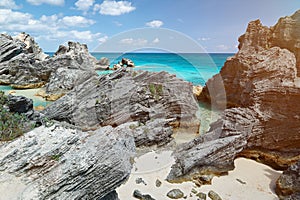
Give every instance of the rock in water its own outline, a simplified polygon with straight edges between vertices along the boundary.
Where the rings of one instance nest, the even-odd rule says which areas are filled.
[[[108,58],[104,57],[103,57],[98,61],[97,61],[96,65],[95,70],[109,70],[110,62]]]
[[[209,190],[208,196],[213,200],[222,200],[222,198],[215,192],[211,190],[210,192]]]
[[[184,197],[184,193],[179,189],[174,189],[170,191],[167,193],[167,196],[172,199],[179,199]]]
[[[43,111],[46,116],[51,119],[64,120],[85,129],[97,128],[100,125],[108,125],[117,126],[129,122],[137,121],[140,125],[151,124],[154,129],[142,129],[142,127],[132,127],[132,130],[136,130],[138,135],[142,136],[142,140],[146,139],[147,134],[154,130],[158,138],[160,133],[166,132],[169,135],[168,127],[172,126],[174,128],[197,133],[199,129],[199,121],[196,116],[198,106],[193,96],[191,84],[177,78],[173,75],[163,72],[158,73],[143,71],[132,71],[122,68],[114,73],[99,77],[92,77],[74,88],[71,92],[52,104]],[[154,126],[155,122],[157,127]]]
[[[34,199],[100,199],[112,192],[119,186],[129,177],[132,166],[130,161],[135,151],[134,141],[132,137],[122,130],[113,128],[109,126],[90,132],[84,132],[63,128],[56,124],[50,128],[40,127],[11,142],[1,144],[0,149],[0,173],[3,178],[0,183],[0,191],[4,191],[8,199]]]
[[[286,170],[283,173],[279,178],[277,181],[276,186],[276,193],[283,199],[297,199],[297,197],[300,198],[300,159],[298,162],[292,165]]]

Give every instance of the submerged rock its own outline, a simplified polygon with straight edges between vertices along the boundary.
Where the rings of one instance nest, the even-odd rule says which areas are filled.
[[[57,124],[48,128],[42,126],[11,142],[0,144],[0,171],[1,177],[7,177],[0,182],[0,191],[4,191],[9,199],[99,199],[113,192],[115,188],[121,185],[129,176],[131,169],[131,157],[133,156],[135,147],[132,137],[122,130],[109,127],[104,127],[92,132],[85,132],[64,128]]]

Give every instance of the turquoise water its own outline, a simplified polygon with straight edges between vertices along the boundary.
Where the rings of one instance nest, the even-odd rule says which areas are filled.
[[[224,54],[213,53],[209,54],[184,54],[162,53],[128,53],[124,54],[112,53],[92,53],[92,55],[99,59],[102,57],[107,57],[111,62],[111,67],[119,61],[124,57],[131,59],[137,67],[134,68],[134,70],[144,70],[156,72],[161,71],[166,71],[173,74],[176,74],[176,76],[192,83],[195,85],[204,85],[206,81],[214,75],[218,73],[223,65],[227,58],[233,55],[228,53]],[[108,72],[99,72],[99,74],[106,73]]]

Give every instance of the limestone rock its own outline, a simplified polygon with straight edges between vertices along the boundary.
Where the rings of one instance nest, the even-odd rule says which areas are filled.
[[[22,42],[27,46],[24,47],[24,51],[25,49],[27,53],[31,53],[34,54],[34,58],[38,60],[42,61],[50,57],[48,56],[50,55],[45,54],[35,41],[30,35],[23,32],[13,38],[16,40],[18,40]]]
[[[199,121],[196,116],[198,106],[192,94],[192,85],[175,77],[175,76],[164,72],[156,73],[144,71],[136,72],[129,71],[123,68],[114,73],[98,77],[93,76],[85,81],[63,97],[46,108],[43,112],[49,119],[64,120],[85,129],[89,129],[107,125],[117,126],[125,123],[134,121],[143,124],[160,123],[152,132],[159,137],[160,133],[168,133],[163,135],[169,135],[168,126],[178,129],[189,130],[197,133],[199,129]],[[137,132],[145,133],[150,131],[145,130],[141,127],[136,129]],[[163,120],[160,122],[155,120]]]
[[[109,70],[110,62],[108,58],[104,57],[103,57],[98,61],[97,61],[96,65],[95,70]]]
[[[10,112],[25,113],[33,110],[33,103],[32,99],[28,99],[28,98],[22,96],[18,96],[8,95],[8,99],[7,104],[9,108]]]
[[[282,199],[298,199],[296,198],[292,198],[293,196],[296,197],[296,196],[300,197],[300,159],[298,162],[292,165],[286,170],[283,173],[279,178],[277,181],[276,186],[276,192],[281,198]]]
[[[167,196],[172,199],[179,199],[184,197],[184,193],[179,189],[174,189],[170,191],[167,193]]]
[[[122,66],[129,67],[135,67],[135,65],[133,61],[129,59],[125,58],[122,58],[121,62]]]
[[[150,196],[152,195],[147,194],[143,194],[138,190],[134,190],[133,197],[134,197],[141,200],[156,200],[152,197]]]
[[[72,129],[64,128],[57,124],[47,128],[42,126],[11,142],[0,144],[0,171],[2,179],[0,185],[0,191],[4,191],[9,199],[77,199],[100,199],[114,191],[114,189],[122,184],[129,176],[132,167],[130,161],[135,149],[133,138],[122,130],[113,128],[109,126],[90,132],[83,132]]]
[[[211,190],[210,192],[209,190],[208,196],[213,200],[222,200],[222,198],[215,192]]]
[[[175,159],[175,163],[172,167],[167,179],[170,182],[180,182],[189,180],[194,182],[200,186],[211,182],[212,176],[206,176],[211,174],[218,175],[222,175],[227,173],[227,171],[234,169],[234,159],[245,147],[249,138],[254,130],[254,127],[259,125],[259,120],[255,118],[257,114],[253,110],[242,108],[232,108],[225,111],[222,118],[212,124],[209,132],[198,137],[190,142],[181,145],[174,154]]]

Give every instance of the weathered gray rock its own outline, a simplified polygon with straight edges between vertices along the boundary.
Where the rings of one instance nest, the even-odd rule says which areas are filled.
[[[108,58],[104,57],[103,57],[98,61],[97,61],[96,65],[95,70],[109,70],[110,62]]]
[[[34,59],[42,61],[50,57],[48,56],[50,55],[45,54],[41,48],[38,45],[35,41],[30,35],[23,32],[18,35],[14,37],[14,40],[18,40],[25,44],[26,45],[23,49],[23,52],[26,52],[28,54],[32,54],[34,55]]]
[[[172,199],[179,199],[184,197],[184,193],[179,189],[173,189],[167,193],[167,197],[171,198]]]
[[[143,194],[138,190],[134,190],[133,197],[134,197],[141,200],[156,200],[152,197],[150,196],[152,195],[147,194]]]
[[[244,108],[232,108],[225,111],[222,118],[212,124],[209,132],[179,147],[174,154],[176,160],[167,178],[168,182],[180,182],[189,180],[193,181],[198,185],[208,184],[212,178],[211,174],[218,175],[226,174],[230,170],[234,169],[234,158],[246,147],[248,138],[252,135],[252,132],[257,131],[253,128],[259,125],[259,121],[256,117],[257,113],[252,110]]]
[[[83,132],[75,130],[63,128],[56,124],[48,129],[42,126],[11,142],[0,144],[0,172],[2,179],[0,185],[0,191],[4,191],[8,199],[95,199],[100,199],[110,194],[128,178],[131,170],[131,162],[135,149],[133,138],[124,131],[120,129],[115,129],[109,126],[90,132]]]
[[[99,200],[120,200],[118,197],[118,195],[116,191],[114,191],[110,193],[104,197],[103,197]]]
[[[67,121],[84,129],[89,129],[107,125],[117,126],[129,122],[137,121],[141,124],[146,124],[153,128],[153,135],[159,138],[161,133],[165,135],[171,135],[170,131],[168,127],[171,126],[177,129],[182,129],[196,133],[199,129],[199,121],[196,116],[198,106],[192,94],[192,85],[175,77],[165,72],[153,73],[144,71],[136,72],[127,70],[124,68],[111,74],[99,77],[92,77],[76,87],[69,93],[46,108],[43,112],[48,118]],[[143,127],[136,127],[137,139],[141,136],[142,143],[147,143],[147,137],[146,137],[147,130],[143,130]]]
[[[276,192],[282,200],[283,199],[298,199],[292,197],[298,197],[299,200],[300,194],[300,159],[297,163],[293,164],[286,170],[283,173],[279,178],[276,183]]]

